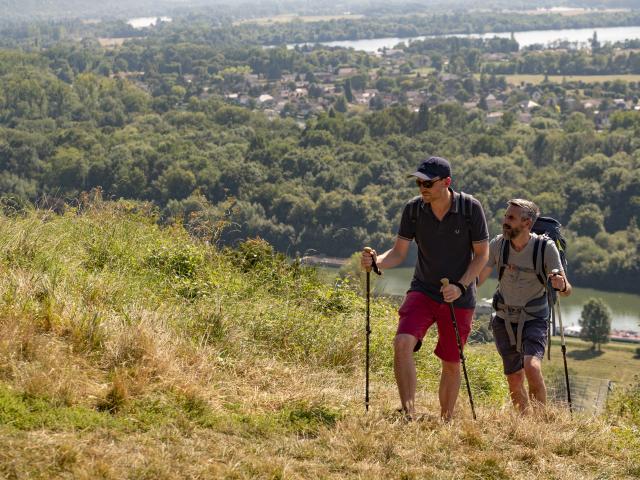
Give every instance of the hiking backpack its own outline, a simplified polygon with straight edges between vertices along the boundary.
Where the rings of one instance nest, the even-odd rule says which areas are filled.
[[[531,230],[532,233],[536,233],[538,236],[535,240],[533,251],[533,263],[537,278],[540,282],[551,294],[551,300],[555,304],[557,292],[555,290],[547,288],[547,273],[544,268],[545,252],[548,240],[553,241],[559,253],[562,267],[566,276],[567,270],[566,249],[567,243],[565,238],[562,233],[561,229],[562,225],[555,219],[550,217],[539,217],[534,224]],[[508,264],[509,248],[509,242],[503,240],[501,248],[501,258],[498,279],[501,280],[505,269]]]

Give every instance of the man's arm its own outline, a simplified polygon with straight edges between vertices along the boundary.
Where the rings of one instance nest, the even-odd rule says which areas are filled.
[[[494,267],[487,264],[481,271],[478,278],[479,279],[478,284],[478,285],[482,285],[490,275]]]
[[[461,283],[466,287],[472,284],[480,274],[484,267],[486,266],[489,259],[489,243],[487,239],[486,241],[474,243],[473,244],[474,257],[470,263],[465,273],[459,281]]]
[[[376,254],[375,249],[373,252],[377,265],[381,269],[387,269],[395,267],[404,262],[408,254],[411,241],[398,236],[392,248],[379,255]],[[368,251],[363,251],[361,259],[361,265],[363,269],[370,267],[372,263],[371,255]]]
[[[487,264],[489,257],[489,244],[488,240],[473,243],[474,257],[470,263],[465,273],[458,281],[460,283],[465,287],[469,287],[476,279],[485,265]],[[458,286],[450,283],[449,286],[441,288],[445,302],[452,302],[461,296],[462,292]]]
[[[548,249],[549,253],[546,258],[548,259],[545,263],[545,267],[547,272],[551,271],[552,273],[548,275],[552,286],[561,296],[566,297],[570,295],[572,291],[572,287],[567,278],[563,268],[559,252],[552,240],[547,243],[552,248]],[[556,275],[553,272],[557,270],[560,272]]]

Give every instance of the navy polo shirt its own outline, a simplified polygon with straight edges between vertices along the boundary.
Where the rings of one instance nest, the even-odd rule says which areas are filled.
[[[435,216],[429,204],[424,202],[422,197],[416,197],[407,203],[403,212],[398,236],[410,241],[415,239],[418,246],[418,256],[413,278],[409,291],[420,291],[442,304],[444,300],[440,291],[442,278],[448,278],[451,282],[458,281],[464,275],[473,256],[472,244],[485,241],[489,238],[486,220],[481,204],[477,199],[471,197],[471,210],[470,223],[462,213],[461,206],[462,196],[449,188],[453,195],[453,200],[450,208],[441,221]],[[455,301],[454,306],[462,308],[475,308],[476,288],[475,282],[467,288],[466,293]],[[418,209],[415,223],[411,217],[411,212],[417,202]]]

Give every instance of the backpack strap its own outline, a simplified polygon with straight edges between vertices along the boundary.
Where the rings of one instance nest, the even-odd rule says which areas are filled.
[[[509,250],[509,243],[503,236],[501,246],[501,253],[499,259],[499,268],[498,281],[500,281],[504,273],[505,268],[508,264]]]
[[[411,200],[411,223],[416,224],[418,223],[418,215],[420,212],[420,206],[422,202],[420,201],[422,198],[419,194],[417,197],[413,197]]]
[[[410,209],[410,218],[414,228],[414,236],[417,235],[417,225],[419,214],[421,209],[422,201],[421,196],[416,196],[411,200]]]
[[[460,192],[460,210],[465,219],[467,225],[470,233],[470,237],[471,239],[472,225],[472,215],[473,207],[472,196],[463,192]]]
[[[534,268],[538,279],[543,286],[547,286],[546,274],[544,266],[544,260],[546,247],[549,239],[546,235],[540,235],[542,236],[537,236],[534,242],[533,263]]]

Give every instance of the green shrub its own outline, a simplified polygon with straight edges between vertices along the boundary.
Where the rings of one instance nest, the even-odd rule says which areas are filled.
[[[148,267],[156,269],[169,276],[180,278],[193,279],[204,262],[204,256],[202,251],[191,245],[185,245],[183,246],[164,246],[151,250],[145,262]]]
[[[614,393],[614,394],[607,404],[607,409],[610,414],[617,416],[626,420],[637,428],[640,428],[640,380],[634,385],[620,391]]]

